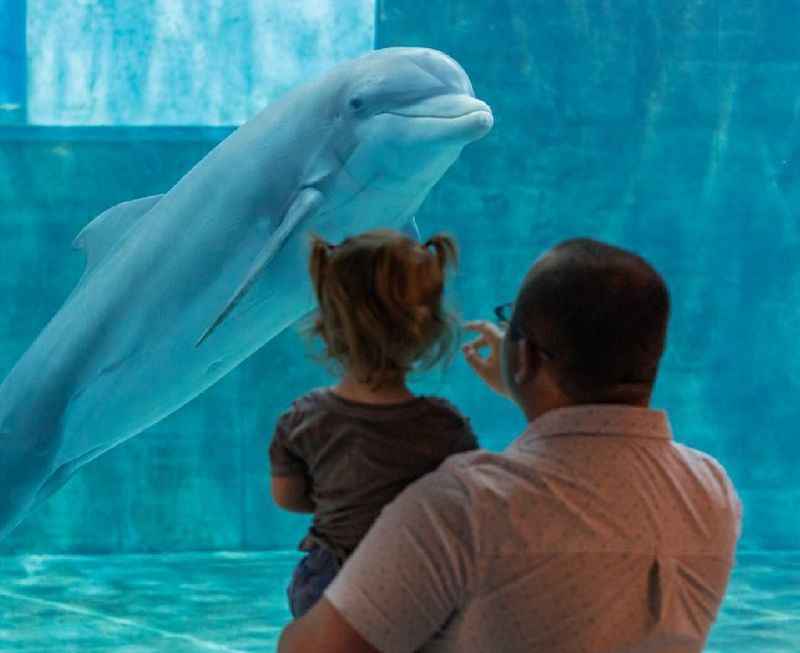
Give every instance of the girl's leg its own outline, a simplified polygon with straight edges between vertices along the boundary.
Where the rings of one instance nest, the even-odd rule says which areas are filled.
[[[287,591],[290,609],[294,618],[299,618],[309,610],[322,596],[327,586],[332,582],[339,570],[339,565],[335,555],[324,547],[316,546],[297,565]]]

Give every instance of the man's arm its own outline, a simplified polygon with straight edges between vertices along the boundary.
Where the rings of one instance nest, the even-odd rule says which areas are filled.
[[[472,516],[466,489],[445,463],[443,467],[408,487],[395,501],[388,505],[325,593],[325,597],[305,616],[288,626],[281,640],[280,653],[410,653],[417,650],[435,635],[455,612],[462,608],[469,593],[475,567]]]
[[[330,602],[324,596],[306,615],[288,625],[283,632],[279,642],[278,653],[380,653],[380,651],[372,646],[347,622]]]

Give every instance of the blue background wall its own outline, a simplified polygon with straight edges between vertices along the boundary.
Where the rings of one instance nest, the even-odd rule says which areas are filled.
[[[25,119],[26,88],[26,4],[18,0],[0,0],[0,124],[16,123]]]
[[[67,125],[240,124],[305,77],[314,77],[333,63],[372,48],[374,37],[374,0],[298,0],[265,0],[232,2],[228,0],[101,0],[77,3],[70,0],[27,0],[27,40],[31,45],[28,56],[28,118],[31,123]]]
[[[796,548],[800,542],[797,424],[800,358],[796,337],[800,323],[800,138],[797,116],[800,111],[800,14],[777,1],[669,0],[636,1],[384,0],[376,5],[376,45],[424,45],[448,51],[468,69],[477,93],[494,107],[497,126],[487,139],[470,147],[423,206],[418,219],[424,235],[443,228],[459,236],[464,264],[451,285],[452,300],[466,317],[491,317],[491,306],[513,298],[518,282],[535,256],[563,238],[587,234],[641,251],[665,274],[673,292],[672,332],[654,403],[670,411],[678,440],[711,453],[724,462],[746,502],[744,548]],[[85,469],[67,487],[0,545],[0,551],[107,551],[293,547],[306,522],[279,512],[269,501],[266,445],[275,419],[293,397],[328,378],[300,355],[304,345],[295,331],[286,332],[189,406]],[[0,315],[0,370],[8,370],[57,308],[79,276],[82,262],[67,246],[76,232],[94,215],[115,202],[165,190],[223,135],[225,130],[42,130],[22,128],[0,131],[0,213],[3,310]],[[419,390],[445,394],[471,416],[484,445],[503,448],[523,425],[512,406],[487,394],[459,360],[444,376],[433,374],[416,382]]]

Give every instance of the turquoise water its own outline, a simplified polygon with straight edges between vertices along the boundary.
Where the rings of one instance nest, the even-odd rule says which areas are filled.
[[[57,651],[68,653],[206,653],[270,653],[274,651],[281,628],[288,620],[283,588],[297,558],[293,553],[220,552],[205,554],[77,556],[22,556],[0,560],[0,650],[26,652]],[[800,635],[800,553],[740,554],[728,595],[706,647],[706,653],[796,653]]]
[[[670,336],[653,404],[669,410],[677,440],[713,454],[727,468],[745,504],[744,527],[737,570],[707,651],[796,651],[800,645],[797,553],[800,548],[798,409],[800,390],[800,148],[800,14],[789,3],[692,0],[531,2],[484,0],[387,0],[347,4],[309,0],[291,17],[275,2],[134,2],[72,3],[56,0],[0,0],[0,373],[8,372],[68,295],[84,268],[82,257],[68,245],[90,219],[117,202],[164,192],[254,110],[325,67],[374,46],[425,45],[449,52],[467,69],[478,96],[492,104],[496,123],[489,137],[468,147],[417,214],[423,236],[445,229],[456,236],[462,247],[462,263],[449,288],[451,302],[466,317],[491,317],[491,307],[510,300],[533,257],[562,239],[583,234],[635,249],[651,260],[667,279],[674,300]],[[86,467],[0,545],[0,651],[105,650],[116,640],[135,650],[268,650],[286,616],[282,593],[306,519],[279,511],[269,499],[266,445],[277,416],[295,396],[331,379],[309,360],[297,330],[289,329],[184,408]],[[470,416],[484,447],[501,450],[523,427],[513,406],[489,395],[459,359],[448,370],[414,379],[415,390],[445,395]]]

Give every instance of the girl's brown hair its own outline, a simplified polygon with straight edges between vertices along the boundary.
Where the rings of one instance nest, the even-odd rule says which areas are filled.
[[[398,379],[417,365],[425,370],[452,353],[456,337],[456,319],[442,307],[445,269],[457,263],[457,246],[451,237],[439,234],[421,244],[399,232],[388,230],[373,230],[345,240],[338,246],[333,246],[317,236],[312,237],[309,270],[319,307],[308,332],[322,338],[325,344],[325,357],[340,364],[360,382],[376,387]]]

